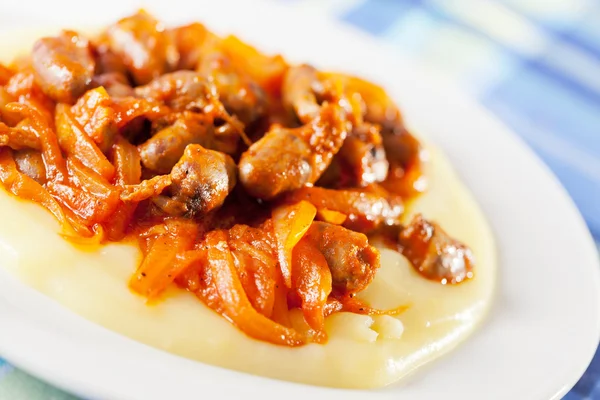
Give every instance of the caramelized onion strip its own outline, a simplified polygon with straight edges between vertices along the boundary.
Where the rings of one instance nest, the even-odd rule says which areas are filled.
[[[236,270],[233,259],[228,245],[226,231],[213,231],[207,234],[205,243],[208,249],[207,263],[215,282],[217,292],[221,302],[224,316],[232,322],[248,335],[257,339],[268,341],[275,344],[291,346],[298,346],[305,343],[305,339],[296,331],[276,323],[259,313],[253,308],[244,291]]]
[[[130,280],[129,285],[131,289],[149,299],[154,299],[170,284],[174,281],[178,274],[182,272],[189,263],[190,259],[183,257],[177,258],[177,254],[191,249],[195,241],[197,232],[197,226],[191,222],[185,221],[169,221],[166,225],[166,229],[165,233],[155,238],[142,263]]]

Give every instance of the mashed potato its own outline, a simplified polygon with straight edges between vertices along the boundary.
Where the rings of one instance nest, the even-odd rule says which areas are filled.
[[[412,204],[406,218],[420,211],[427,219],[440,223],[444,230],[470,247],[476,259],[475,278],[453,287],[422,279],[399,253],[382,248],[382,266],[374,281],[361,296],[375,307],[388,308],[410,303],[408,311],[398,317],[361,315],[346,313],[333,314],[325,323],[331,340],[325,345],[311,344],[297,348],[278,346],[250,338],[187,292],[173,288],[169,290],[164,301],[151,305],[128,289],[127,283],[141,256],[139,249],[129,244],[113,244],[91,248],[75,247],[58,236],[58,223],[40,206],[17,199],[0,188],[0,264],[28,284],[86,319],[151,346],[199,361],[263,376],[317,385],[352,388],[375,388],[391,383],[450,350],[467,337],[482,320],[491,302],[495,280],[496,258],[494,242],[489,226],[474,200],[458,179],[443,154],[431,148],[431,161],[426,170],[431,186],[427,193]],[[40,33],[16,43],[14,37],[2,43],[15,42],[15,49],[27,48]],[[8,54],[4,47],[4,58],[10,61],[17,53]]]

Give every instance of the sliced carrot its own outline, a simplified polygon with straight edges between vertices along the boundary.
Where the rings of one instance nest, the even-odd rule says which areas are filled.
[[[317,214],[318,219],[322,221],[337,225],[341,225],[347,220],[347,215],[341,212],[333,210],[326,208],[318,209]]]
[[[221,46],[227,54],[241,70],[246,72],[255,81],[269,93],[275,96],[280,95],[281,85],[284,75],[288,68],[288,66],[284,59],[280,55],[268,56],[260,52],[249,44],[245,43],[235,36],[231,35],[221,40]]]
[[[275,208],[272,212],[273,225],[274,232],[277,242],[278,258],[285,284],[289,288],[292,282],[291,271],[292,251],[295,245],[299,242],[310,226],[316,214],[316,208],[310,203],[306,201],[300,201],[293,204],[286,204]]]
[[[127,235],[129,226],[133,218],[137,205],[136,203],[129,203],[127,204],[121,204],[106,223],[103,224],[105,230],[106,236],[109,241],[120,241]]]
[[[11,103],[5,107],[10,112],[18,113],[25,118],[27,118],[32,130],[40,140],[44,162],[46,166],[47,176],[48,180],[61,182],[67,179],[67,175],[66,163],[61,152],[56,135],[50,124],[51,123],[45,115],[36,108],[29,104]]]
[[[113,178],[115,171],[114,167],[100,150],[96,144],[89,135],[84,132],[82,127],[75,119],[71,113],[70,108],[67,104],[57,104],[56,109],[55,118],[56,132],[59,144],[66,154],[76,158],[80,161],[87,167],[95,171],[109,181]]]
[[[121,136],[117,136],[111,150],[111,158],[115,167],[115,184],[119,186],[139,184],[141,179],[141,161],[137,148]],[[132,219],[138,204],[133,202],[121,204],[111,218],[105,225],[106,233],[109,240],[114,241],[118,241],[125,237],[127,229]]]
[[[111,98],[103,87],[99,87],[87,91],[70,109],[73,116],[82,128],[85,133],[91,138],[102,151],[108,151],[110,148],[117,132],[116,118],[116,114],[112,106]]]
[[[271,319],[276,322],[282,325],[289,327],[291,326],[291,322],[290,317],[288,303],[288,289],[285,285],[283,281],[283,277],[280,270],[276,270],[275,288],[273,310],[271,315]]]
[[[325,306],[332,289],[332,276],[329,267],[325,258],[312,242],[305,238],[300,240],[293,250],[292,273],[293,288],[301,300],[301,307],[305,319],[308,324],[315,332],[314,341],[320,343],[327,341],[327,335],[325,331]]]
[[[83,189],[92,198],[98,202],[98,206],[94,214],[93,223],[104,222],[115,211],[119,204],[120,192],[116,187],[112,185],[102,176],[98,174],[93,170],[87,167],[77,159],[73,158],[67,158],[67,167],[70,179],[73,184]]]
[[[104,178],[85,166],[76,159],[68,159],[67,164],[67,180],[61,181],[60,180],[50,181],[46,184],[48,191],[63,205],[84,221],[87,226],[91,227],[99,223],[105,222],[116,210],[119,204],[119,191],[113,186],[108,183]]]
[[[355,93],[359,94],[364,102],[372,108],[377,108],[377,113],[384,115],[391,120],[393,118],[402,123],[402,117],[396,105],[388,95],[384,88],[376,84],[357,77],[340,73],[325,72],[320,74],[325,78],[339,80],[343,85],[348,97],[352,97]]]
[[[189,264],[185,262],[191,260],[187,259],[177,260],[177,254],[184,252],[192,248],[196,238],[197,230],[197,225],[192,222],[183,220],[172,220],[166,222],[166,233],[157,237],[149,248],[144,260],[130,280],[129,285],[132,290],[150,299],[156,298],[166,287],[174,281],[178,274],[182,272]]]
[[[127,185],[132,185],[140,183],[142,171],[141,168],[141,159],[137,148],[124,138],[121,136],[117,136],[111,150],[112,159],[116,170],[115,179],[115,183],[120,186]]]
[[[87,237],[92,235],[91,231],[83,225],[81,221],[74,216],[68,216],[66,212],[44,187],[32,179],[18,171],[10,150],[8,149],[0,149],[0,180],[5,188],[14,195],[20,198],[38,203],[48,210],[60,223],[63,235],[75,237],[79,235]]]
[[[41,88],[37,86],[32,68],[26,66],[25,68],[14,74],[9,80],[4,87],[6,92],[7,93],[20,103],[28,105],[34,108],[40,112],[49,123],[53,120],[52,113],[54,106],[54,102],[42,92]]]

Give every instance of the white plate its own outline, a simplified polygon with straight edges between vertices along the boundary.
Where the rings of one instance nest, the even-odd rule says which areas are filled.
[[[320,66],[348,71],[379,81],[397,98],[411,126],[443,148],[483,209],[495,231],[501,259],[496,300],[487,322],[478,332],[452,353],[403,383],[372,392],[326,389],[261,378],[209,366],[164,353],[103,329],[69,312],[0,271],[0,354],[18,366],[54,384],[88,398],[119,399],[148,399],[261,396],[291,399],[359,398],[380,399],[516,399],[541,400],[559,398],[575,383],[590,362],[600,336],[600,271],[595,246],[571,200],[545,166],[505,127],[425,67],[390,55],[394,51],[355,31],[321,19],[293,13],[276,4],[257,2],[162,2],[158,0],[143,3],[150,10],[169,22],[201,20],[220,32],[234,32],[268,50],[280,51],[295,61],[308,61]],[[68,5],[66,1],[38,2],[24,0],[0,6],[0,14],[28,16],[29,21],[73,25],[106,23],[133,10],[139,2],[123,0],[113,5],[108,1],[90,11],[83,1]]]

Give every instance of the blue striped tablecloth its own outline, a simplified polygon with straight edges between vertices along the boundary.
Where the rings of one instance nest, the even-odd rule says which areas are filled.
[[[397,51],[432,63],[456,80],[470,93],[525,139],[557,175],[576,202],[596,239],[600,242],[600,1],[595,0],[325,0],[277,0],[313,13],[325,14],[361,29],[395,45]],[[72,399],[70,395],[48,386],[14,368],[0,359],[0,399],[51,400]],[[600,399],[600,351],[582,378],[564,398],[568,400]]]

